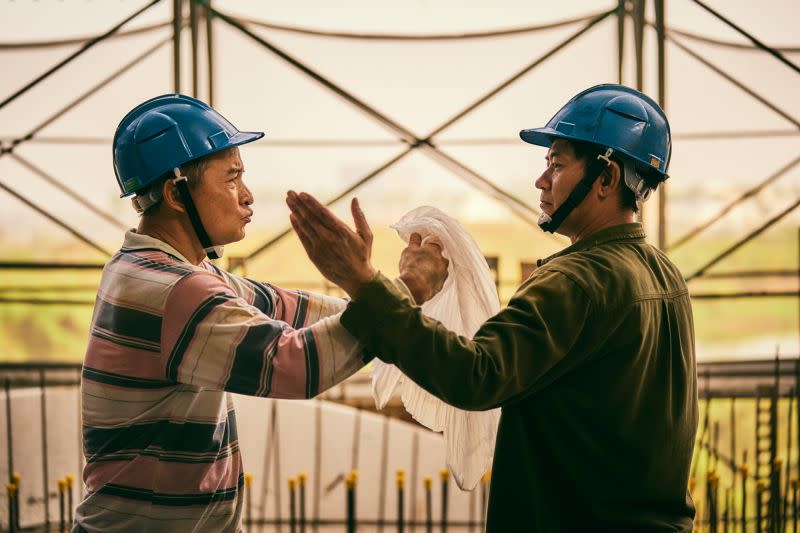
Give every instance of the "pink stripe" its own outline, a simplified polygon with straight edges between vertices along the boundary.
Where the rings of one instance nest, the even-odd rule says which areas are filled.
[[[162,380],[166,379],[163,361],[160,354],[136,348],[119,345],[98,337],[90,336],[85,359],[85,365],[95,369],[137,378],[142,378]]]
[[[272,388],[269,396],[277,398],[305,398],[306,380],[305,355],[303,337],[297,331],[292,331],[283,334],[278,340],[277,351],[272,360],[273,369],[272,380]]]
[[[165,303],[162,331],[162,353],[170,353],[178,339],[182,330],[200,304],[212,295],[223,293],[236,296],[230,288],[217,276],[203,272],[197,272],[186,276],[176,283]]]
[[[298,296],[296,292],[283,289],[273,285],[269,285],[277,294],[277,298],[275,314],[275,318],[292,325],[297,308]]]
[[[89,490],[94,491],[109,483],[150,490],[157,492],[172,494],[192,494],[213,492],[220,489],[236,487],[242,470],[240,453],[236,450],[232,455],[222,458],[211,464],[198,464],[161,461],[157,458],[148,456],[139,456],[132,461],[101,461],[87,464],[84,469],[84,480]]]

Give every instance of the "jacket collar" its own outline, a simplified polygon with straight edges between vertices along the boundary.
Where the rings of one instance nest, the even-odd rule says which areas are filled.
[[[606,243],[620,241],[643,242],[647,236],[641,223],[636,222],[618,225],[603,229],[594,233],[572,245],[546,258],[537,260],[537,267],[540,267],[554,259],[572,253],[587,250]]]

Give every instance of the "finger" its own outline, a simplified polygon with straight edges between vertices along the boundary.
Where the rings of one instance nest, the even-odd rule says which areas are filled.
[[[311,206],[296,193],[294,191],[290,191],[287,195],[286,202],[292,212],[296,217],[299,223],[306,227],[312,226],[318,228],[322,228],[323,226],[321,219]]]
[[[307,240],[311,241],[315,244],[319,244],[325,238],[319,234],[317,225],[313,220],[309,220],[307,212],[301,208],[293,207],[290,205],[291,212],[290,217],[290,222],[297,233],[298,227],[306,237]]]
[[[290,214],[290,223],[297,235],[309,258],[314,262],[315,257],[314,250],[314,245],[312,241],[307,234],[294,215],[295,214]]]
[[[409,246],[413,246],[417,247],[421,245],[422,239],[421,235],[415,232],[410,235],[409,240]]]
[[[340,219],[327,207],[321,203],[308,193],[302,192],[298,196],[299,203],[304,207],[310,218],[315,219],[319,224],[332,231],[337,233],[346,230],[352,233],[347,224]]]
[[[373,239],[373,235],[365,216],[361,209],[357,198],[353,198],[351,205],[351,210],[357,234],[368,244],[371,244]]]

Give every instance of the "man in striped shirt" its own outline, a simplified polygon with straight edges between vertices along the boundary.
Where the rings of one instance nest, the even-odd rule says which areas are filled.
[[[123,246],[103,269],[81,379],[86,497],[78,506],[75,531],[241,531],[243,468],[238,446],[235,414],[230,393],[277,398],[311,398],[358,371],[369,359],[339,322],[344,300],[280,288],[227,273],[205,259],[221,254],[220,246],[243,239],[254,199],[243,181],[244,168],[237,146],[260,138],[264,134],[240,132],[206,104],[182,95],[165,95],[140,104],[123,119],[114,137],[114,165],[123,196],[135,195],[134,206],[142,213],[138,229],[127,232]]]

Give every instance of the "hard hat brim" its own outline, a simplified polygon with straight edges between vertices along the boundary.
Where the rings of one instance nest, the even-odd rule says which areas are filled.
[[[569,137],[552,128],[545,127],[543,128],[538,128],[521,130],[519,134],[520,138],[527,143],[548,148],[550,147],[554,138],[564,138],[569,139]]]
[[[230,137],[227,147],[238,146],[252,142],[260,139],[265,136],[265,132],[240,132]]]

